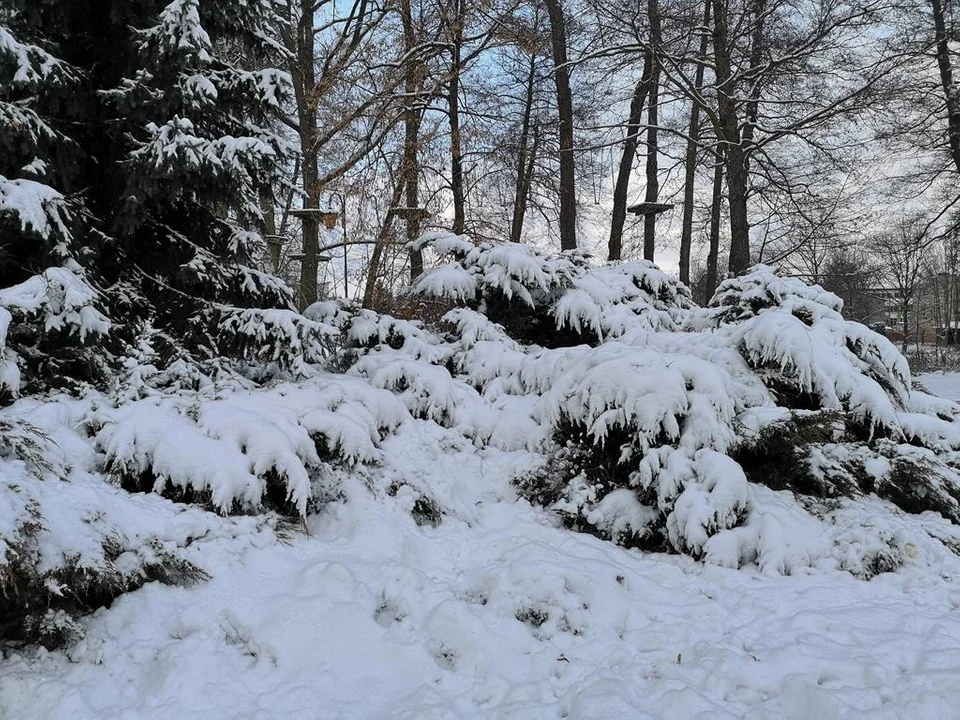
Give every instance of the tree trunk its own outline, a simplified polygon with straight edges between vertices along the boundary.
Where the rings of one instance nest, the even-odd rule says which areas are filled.
[[[510,241],[515,243],[520,242],[530,187],[530,174],[533,168],[534,158],[538,137],[534,137],[534,147],[532,152],[528,150],[530,131],[531,133],[536,71],[536,55],[531,52],[529,69],[527,77],[525,102],[520,137],[518,145],[517,172],[517,177],[511,226]]]
[[[905,355],[908,349],[909,319],[909,300],[905,299],[902,305],[902,314],[903,318],[902,325],[903,338],[902,343],[902,351]]]
[[[715,5],[713,32],[719,125],[717,129],[725,157],[730,221],[730,254],[728,267],[731,274],[738,274],[746,270],[750,264],[749,226],[747,211],[747,170],[740,132],[736,101],[732,78],[732,64],[729,45],[728,18],[728,0],[716,0]]]
[[[514,220],[511,230],[511,242],[519,242],[522,234],[523,224],[531,190],[533,173],[541,141],[541,133],[538,126],[535,122],[532,127],[533,143],[527,154],[523,183],[518,189],[519,194],[516,201]]]
[[[749,72],[757,71],[763,62],[764,50],[764,36],[765,14],[767,0],[753,0],[751,10],[753,17],[753,28],[751,34],[749,62]],[[742,143],[744,147],[745,161],[749,173],[749,155],[754,138],[759,108],[760,82],[758,72],[757,77],[752,86],[746,104],[744,122],[742,133]]]
[[[648,51],[644,53],[644,63],[641,78],[635,88],[630,108],[626,136],[618,170],[613,199],[611,229],[608,245],[608,260],[613,261],[622,259],[622,238],[625,221],[630,177],[632,173],[642,118],[643,109],[649,89],[653,66],[652,54]]]
[[[395,208],[399,205],[405,186],[402,176],[396,182],[385,218],[376,238],[368,267],[363,299],[363,308],[372,308],[373,299],[376,288],[376,283],[379,278],[381,260],[384,246],[389,236],[393,220],[395,216]]]
[[[950,265],[948,269],[950,280],[950,297],[948,322],[950,323],[949,327],[953,330],[954,344],[957,342],[956,337],[960,331],[960,327],[954,327],[954,323],[960,320],[960,285],[957,281],[957,276],[960,271],[960,267],[958,267],[958,248],[956,244],[956,240],[951,240],[950,251]]]
[[[952,75],[952,65],[949,48],[949,38],[945,22],[943,6],[941,0],[930,0],[934,20],[937,62],[948,115],[948,137],[951,156],[956,169],[960,173],[960,102]]]
[[[419,61],[408,58],[404,68],[405,101],[404,120],[405,133],[401,176],[405,187],[406,223],[406,238],[409,243],[415,240],[420,236],[419,197],[418,188],[419,174],[418,149],[419,132],[422,115],[419,108],[415,107],[417,95],[420,89]],[[409,54],[416,46],[416,37],[410,0],[401,0],[401,9],[405,51]],[[410,249],[410,274],[412,283],[423,271],[423,260],[422,251]]]
[[[557,100],[560,149],[560,187],[559,200],[560,204],[559,223],[561,250],[570,250],[577,248],[576,233],[576,210],[575,161],[573,153],[573,121],[572,98],[570,86],[570,69],[568,65],[565,21],[561,0],[545,0],[551,28],[552,49]]]
[[[750,265],[749,227],[747,211],[747,173],[741,145],[728,146],[727,175],[728,200],[730,207],[730,255],[728,267],[731,274],[736,275],[745,271]]]
[[[261,210],[264,221],[264,233],[269,255],[271,272],[278,274],[280,266],[282,249],[282,244],[278,235],[277,231],[275,206],[273,197],[263,194],[260,199]]]
[[[463,8],[460,0],[453,0],[454,12],[452,34],[452,64],[451,75],[448,86],[448,105],[451,140],[451,187],[454,208],[453,233],[462,234],[465,230],[465,197],[459,111],[459,96],[463,23]]]
[[[709,234],[709,248],[707,260],[707,266],[705,296],[708,303],[712,297],[718,284],[718,264],[723,186],[724,163],[722,157],[718,157],[714,169]]]
[[[700,104],[692,101],[685,158],[685,173],[683,211],[681,229],[679,272],[681,282],[690,285],[690,260],[692,241],[694,202],[694,189],[700,132]],[[705,64],[702,61],[706,56],[708,49],[708,36],[705,31],[701,37],[698,56],[700,60],[697,65],[694,82],[695,88],[698,92],[703,86]],[[711,0],[705,0],[703,26],[709,28],[711,21]]]
[[[291,72],[293,80],[298,115],[301,152],[301,178],[304,192],[303,207],[307,209],[319,207],[320,188],[318,182],[318,155],[315,141],[317,120],[315,100],[312,96],[315,83],[315,63],[312,1],[301,0],[300,15],[297,30],[297,48]],[[319,227],[316,217],[304,217],[302,224],[302,253],[298,305],[302,309],[317,301],[318,295],[317,277],[318,266]]]
[[[295,186],[294,184],[296,177],[300,175],[301,161],[300,157],[296,157],[292,176],[294,182],[291,182],[283,206],[283,211],[281,215],[279,227],[277,229],[279,235],[286,237],[286,231],[295,192]]]
[[[645,203],[656,203],[659,193],[659,145],[658,141],[659,67],[656,56],[660,51],[661,37],[660,18],[658,0],[648,0],[648,14],[650,25],[650,40],[654,55],[650,80],[650,86],[647,110],[646,187],[644,199]],[[655,258],[656,227],[657,213],[648,213],[644,218],[644,259],[653,262]]]

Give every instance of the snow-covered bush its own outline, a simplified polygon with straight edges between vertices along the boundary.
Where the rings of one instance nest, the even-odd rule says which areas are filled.
[[[423,398],[449,398],[464,380],[488,406],[510,407],[528,419],[526,431],[531,439],[549,438],[544,466],[517,479],[518,489],[532,501],[552,507],[574,527],[641,548],[667,548],[733,566],[779,556],[768,535],[745,531],[780,510],[757,506],[753,483],[790,491],[803,503],[876,494],[909,512],[936,511],[957,522],[960,478],[953,469],[959,444],[956,405],[911,390],[908,364],[889,341],[863,326],[843,319],[838,297],[762,266],[722,284],[708,309],[694,306],[686,289],[646,262],[594,266],[580,253],[545,256],[521,245],[472,244],[465,238],[432,234],[420,241],[448,262],[420,276],[412,291],[457,302],[465,307],[449,313],[440,349],[431,356],[403,357],[398,391],[406,393],[418,377]],[[441,365],[450,378],[437,376],[432,386],[422,381],[442,368],[428,369],[426,363]],[[463,396],[451,401],[462,415],[475,402]],[[360,359],[358,369],[377,364],[377,352]]]
[[[323,365],[331,354],[331,337],[338,333],[335,328],[313,321],[290,309],[235,309],[213,315],[210,319],[215,327],[209,334],[221,338],[216,347],[227,355],[241,358],[249,365],[261,368],[275,368],[300,377],[309,374],[309,365]]]
[[[451,258],[449,262],[419,277],[413,287],[413,292],[458,302],[481,312],[489,319],[504,326],[515,339],[550,347],[586,342],[593,344],[638,329],[675,329],[685,310],[693,305],[688,289],[647,261],[592,267],[588,256],[575,251],[557,255],[544,255],[523,244],[487,242],[475,245],[464,237],[429,233],[418,242],[419,247],[428,246],[443,258]]]
[[[205,574],[183,556],[181,549],[210,530],[211,521],[205,513],[169,503],[159,498],[134,499],[87,471],[93,459],[89,444],[64,424],[84,412],[86,403],[63,398],[57,403],[22,401],[6,409],[0,417],[0,639],[39,642],[51,647],[70,643],[82,637],[82,628],[73,617],[108,604],[114,597],[152,580],[181,584],[202,578]]]
[[[126,490],[155,492],[183,500],[207,502],[220,513],[259,511],[266,505],[300,517],[306,514],[309,501],[322,491],[336,468],[380,461],[379,444],[384,434],[397,426],[405,416],[402,406],[390,393],[379,391],[356,379],[326,375],[316,377],[310,386],[275,385],[266,389],[234,390],[219,398],[214,392],[150,397],[99,411],[91,420],[97,427],[94,443],[104,455],[104,467]]]
[[[284,289],[271,279],[233,264],[228,274],[244,286],[225,303],[204,300],[185,326],[198,341],[185,343],[163,312],[143,320],[99,390],[77,382],[73,395],[15,398],[18,372],[30,347],[15,334],[27,326],[99,348],[111,332],[109,308],[79,262],[69,258],[0,291],[0,376],[10,400],[0,411],[0,613],[0,637],[69,643],[83,628],[76,616],[152,579],[177,582],[199,577],[191,547],[197,538],[260,513],[304,520],[332,499],[351,503],[361,491],[404,510],[423,528],[470,517],[484,492],[470,487],[488,457],[511,457],[515,489],[572,527],[633,547],[682,553],[730,568],[754,563],[762,572],[788,573],[807,568],[842,569],[865,578],[897,568],[923,543],[915,528],[929,528],[929,543],[953,544],[945,522],[960,523],[960,406],[913,389],[907,364],[891,344],[865,327],[843,320],[838,298],[761,266],[722,285],[710,307],[696,307],[687,289],[647,262],[595,265],[580,252],[546,256],[522,245],[476,243],[435,233],[423,239],[444,262],[419,278],[411,290],[454,306],[439,319],[409,320],[334,301],[316,303],[300,314],[283,305]],[[199,299],[224,276],[206,268],[214,253],[198,246],[176,276]],[[426,462],[451,465],[449,483],[428,486],[409,469]],[[216,224],[208,240],[235,244],[239,256],[252,237]],[[451,455],[480,469],[462,478]],[[901,514],[929,512],[926,516],[906,528]],[[537,611],[520,608],[525,623],[537,624]]]
[[[816,286],[810,287],[795,278],[779,278],[770,267],[758,266],[748,275],[723,282],[710,304],[721,327],[735,327],[731,335],[742,355],[775,393],[778,406],[802,409],[844,410],[862,422],[869,430],[882,429],[896,434],[899,430],[898,410],[902,410],[909,396],[910,374],[906,360],[887,339],[862,325],[842,318],[840,299]]]
[[[382,439],[409,416],[398,398],[358,378],[313,371],[311,380],[260,387],[242,377],[229,375],[194,387],[189,383],[191,364],[179,378],[169,369],[151,374],[142,365],[114,395],[88,391],[83,398],[22,399],[0,410],[0,640],[34,640],[51,646],[76,641],[83,627],[74,619],[151,580],[181,584],[204,576],[181,549],[209,533],[229,532],[231,520],[209,512],[261,514],[271,509],[298,520],[339,494],[341,479],[359,465],[380,463]]]

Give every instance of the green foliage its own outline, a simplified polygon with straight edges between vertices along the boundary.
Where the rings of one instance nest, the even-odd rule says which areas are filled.
[[[283,59],[277,36],[284,26],[271,0],[155,0],[107,3],[108,12],[93,12],[86,4],[48,0],[16,0],[0,17],[0,232],[5,237],[0,256],[0,290],[28,281],[51,268],[66,268],[89,290],[87,306],[114,322],[90,334],[83,318],[51,328],[49,308],[19,305],[16,297],[0,296],[0,306],[13,315],[6,345],[0,342],[0,362],[19,366],[25,392],[44,388],[61,378],[101,384],[147,328],[166,332],[184,347],[178,355],[196,359],[249,352],[236,323],[224,322],[239,312],[291,308],[291,293],[279,280],[251,268],[251,257],[262,241],[256,230],[261,224],[260,197],[269,196],[280,164],[290,155],[286,143],[275,130],[278,112],[290,89],[287,75],[269,67]],[[297,367],[312,341],[291,345],[286,341],[310,334],[311,328],[294,328],[289,332],[267,334],[279,367]]]

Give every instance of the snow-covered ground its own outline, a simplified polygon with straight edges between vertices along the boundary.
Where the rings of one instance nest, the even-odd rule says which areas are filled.
[[[557,528],[548,514],[516,499],[505,478],[532,459],[526,452],[478,451],[458,434],[429,423],[408,424],[384,443],[385,467],[357,474],[344,486],[345,498],[280,539],[267,526],[252,534],[248,517],[223,522],[245,524],[241,533],[221,532],[193,543],[187,552],[213,579],[186,589],[150,584],[86,619],[86,638],[68,651],[12,654],[0,662],[0,718],[578,718],[960,718],[960,559],[949,553],[931,556],[921,547],[902,569],[864,581],[840,571],[814,571],[774,577],[705,565],[683,557],[630,551],[588,535]],[[438,526],[416,524],[409,513],[420,490],[433,495],[446,515]],[[960,395],[960,377],[939,377],[942,391]],[[403,480],[411,483],[392,494],[373,491]]]
[[[422,275],[417,290],[465,305],[447,312],[445,331],[332,302],[247,318],[263,383],[220,366],[213,378],[186,361],[164,364],[146,340],[111,390],[19,398],[0,413],[0,608],[3,639],[31,638],[59,651],[7,642],[0,660],[0,720],[148,718],[851,718],[960,718],[960,405],[911,388],[908,363],[886,339],[842,318],[839,298],[763,267],[725,283],[708,308],[695,308],[686,289],[648,263],[593,266],[577,254],[544,256],[524,247],[437,236],[432,249],[458,258]],[[960,400],[960,375],[935,374],[918,378],[934,393]],[[276,331],[298,362],[262,356]],[[677,554],[642,553],[629,545],[674,549]]]
[[[926,389],[935,394],[948,399],[956,401],[960,401],[960,372],[931,372],[915,377]]]

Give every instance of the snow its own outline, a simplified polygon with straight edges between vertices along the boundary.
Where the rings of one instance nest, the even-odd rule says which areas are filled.
[[[514,499],[502,479],[507,470],[530,461],[526,453],[478,452],[454,432],[415,422],[385,442],[384,468],[353,477],[344,484],[345,497],[308,520],[308,531],[279,543],[270,527],[242,534],[208,532],[186,550],[213,578],[184,590],[150,584],[84,621],[86,639],[65,653],[12,653],[0,665],[0,704],[22,718],[140,718],[277,717],[519,718],[696,717],[955,717],[957,693],[954,680],[960,665],[960,561],[949,553],[929,554],[931,543],[918,545],[902,570],[863,582],[838,569],[777,577],[700,564],[685,557],[634,553],[593,537],[556,528],[546,514]],[[446,514],[439,527],[416,525],[408,512],[412,494],[430,493]],[[765,562],[787,566],[810,548],[797,547]],[[802,529],[770,520],[754,531],[766,535]],[[411,493],[384,491],[393,482],[411,482]]]
[[[57,330],[76,335],[82,343],[92,336],[101,336],[110,330],[110,322],[95,306],[98,300],[98,294],[86,281],[76,263],[67,261],[72,267],[51,267],[39,275],[35,275],[20,284],[0,289],[0,391],[8,391],[15,397],[19,391],[21,375],[18,365],[18,355],[7,343],[8,334],[15,321],[38,315],[42,316],[44,329],[48,331]]]
[[[267,491],[268,478],[273,475],[285,492],[285,497],[302,517],[312,493],[309,472],[328,465],[317,451],[319,441],[349,465],[380,460],[381,429],[395,427],[403,413],[395,398],[349,378],[327,376],[317,379],[317,388],[277,386],[269,390],[232,392],[226,397],[157,400],[153,397],[126,404],[116,410],[100,410],[96,421],[102,428],[94,438],[109,471],[123,477],[140,477],[149,472],[152,491],[162,493],[168,485],[210,495],[214,508],[227,513],[236,505],[248,510],[259,508]]]
[[[724,284],[710,308],[695,308],[686,289],[647,262],[595,267],[580,253],[546,257],[521,246],[475,244],[463,237],[433,234],[423,241],[445,260],[413,289],[464,304],[446,313],[441,330],[336,302],[318,302],[299,315],[290,310],[245,310],[222,317],[250,346],[244,367],[209,374],[181,359],[164,367],[145,336],[113,388],[17,400],[0,411],[0,607],[23,574],[43,603],[25,621],[42,637],[69,636],[59,651],[7,643],[0,659],[0,717],[35,718],[610,718],[957,717],[960,658],[960,455],[960,374],[917,378],[933,395],[914,388],[906,362],[885,339],[841,318],[838,298],[762,267]],[[92,311],[93,291],[65,267],[0,292],[0,344],[22,314]],[[114,591],[97,611],[74,620],[60,605],[101,575]],[[174,585],[149,582],[170,562],[204,581]],[[748,456],[785,441],[797,446],[768,465]],[[297,352],[295,364],[262,350],[269,341]],[[98,333],[109,330],[81,317],[67,324]],[[941,511],[913,512],[917,494]],[[809,493],[781,480],[803,474]],[[566,340],[545,348],[523,334],[541,338]]]
[[[0,54],[13,61],[17,71],[13,74],[12,82],[15,87],[28,86],[34,85],[56,73],[64,75],[69,75],[71,71],[66,65],[38,46],[18,42],[5,26],[0,26]]]
[[[271,166],[286,146],[282,140],[263,129],[252,126],[244,126],[245,136],[225,135],[211,139],[204,136],[189,118],[176,116],[161,125],[151,122],[145,128],[147,136],[137,149],[130,153],[131,159],[141,165],[142,170],[164,180],[180,176],[185,170],[198,179],[213,177],[243,189],[247,197],[252,197],[257,185],[256,179],[263,168]],[[259,207],[251,202],[244,210],[254,217],[259,216]]]
[[[960,372],[949,372],[942,371],[927,373],[916,378],[922,386],[937,396],[951,400],[960,402]]]
[[[28,313],[45,312],[44,323],[46,330],[65,328],[77,332],[82,342],[90,334],[101,335],[109,331],[110,321],[92,305],[97,301],[97,293],[85,280],[67,267],[53,267],[19,284],[0,290],[0,306]]]
[[[212,63],[212,41],[201,25],[198,0],[173,0],[160,12],[160,24],[142,33],[150,41],[156,42],[164,55],[174,56],[181,54],[195,57],[197,62],[204,65]]]
[[[8,179],[0,174],[0,213],[10,213],[18,216],[20,224],[24,231],[30,230],[37,233],[43,238],[47,239],[55,228],[63,236],[69,235],[65,223],[66,208],[63,196],[48,185],[27,179]]]

